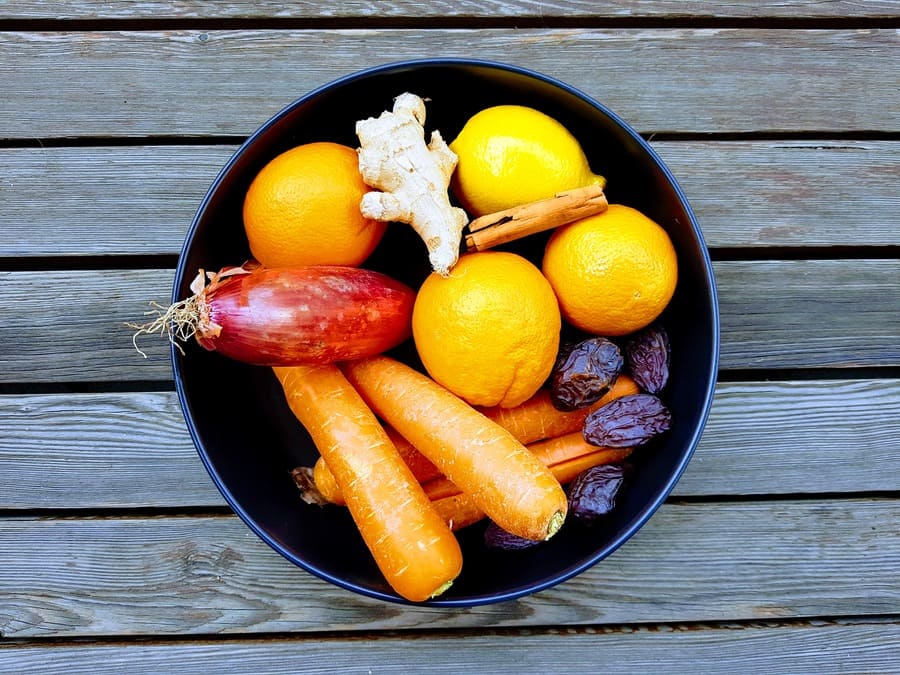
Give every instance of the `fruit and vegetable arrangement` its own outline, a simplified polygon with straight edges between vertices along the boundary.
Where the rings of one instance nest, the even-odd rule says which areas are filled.
[[[670,345],[660,317],[673,295],[678,277],[675,251],[665,229],[637,210],[605,200],[606,179],[593,173],[578,140],[558,121],[526,105],[498,105],[476,112],[448,145],[436,129],[425,139],[425,100],[404,92],[380,116],[357,121],[358,149],[325,140],[302,144],[275,157],[258,172],[244,197],[242,221],[253,260],[215,271],[199,270],[191,294],[135,334],[161,332],[175,342],[190,340],[233,360],[273,369],[291,411],[307,431],[320,455],[314,465],[292,471],[304,501],[347,509],[385,579],[400,596],[419,602],[443,593],[461,573],[463,558],[456,532],[486,519],[485,545],[511,551],[540,545],[559,532],[568,518],[594,523],[610,512],[630,473],[626,460],[673,424],[662,396],[669,374]],[[420,236],[431,272],[417,290],[365,265],[388,229],[406,223]],[[540,267],[503,244],[549,230]],[[423,368],[414,368],[388,353],[410,339]]]

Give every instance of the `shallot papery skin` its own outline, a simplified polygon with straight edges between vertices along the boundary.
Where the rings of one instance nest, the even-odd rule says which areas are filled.
[[[373,356],[396,346],[407,339],[411,332],[411,314],[416,292],[385,274],[361,268],[323,265],[293,268],[233,268],[210,277],[210,282],[195,295],[198,316],[195,337],[202,347],[239,361],[255,365],[280,366],[327,363]]]

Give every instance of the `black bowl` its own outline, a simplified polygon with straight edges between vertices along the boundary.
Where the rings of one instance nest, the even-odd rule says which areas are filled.
[[[467,606],[513,599],[560,583],[602,560],[635,533],[661,505],[684,470],[698,442],[713,398],[719,346],[718,310],[711,264],[698,224],[673,176],[649,145],[610,110],[566,84],[522,68],[474,60],[436,59],[391,64],[352,74],[299,98],[257,130],[226,164],[202,202],[186,238],[176,272],[172,300],[183,300],[198,269],[214,270],[244,262],[250,255],[241,220],[241,206],[248,184],[264,164],[279,153],[303,142],[330,140],[356,147],[355,122],[390,108],[393,97],[407,90],[429,99],[426,130],[439,129],[449,143],[475,111],[491,105],[512,103],[532,106],[559,120],[580,140],[594,171],[608,177],[608,200],[633,206],[661,224],[669,232],[678,254],[679,278],[676,294],[662,318],[670,334],[673,362],[665,399],[674,416],[673,430],[636,454],[632,483],[611,515],[589,533],[573,524],[539,547],[513,553],[487,550],[482,543],[483,524],[459,532],[465,561],[462,574],[446,594],[428,603],[437,606]],[[298,566],[339,586],[382,600],[404,602],[382,579],[345,509],[303,504],[289,472],[293,467],[312,464],[318,455],[309,438],[289,410],[271,370],[234,362],[190,343],[183,354],[172,350],[177,391],[191,436],[210,475],[232,508],[261,539]],[[384,271],[416,288],[429,271],[425,249],[410,227],[395,224],[365,266]],[[539,263],[545,238],[537,234],[509,247]],[[410,344],[400,347],[395,355],[417,366]]]

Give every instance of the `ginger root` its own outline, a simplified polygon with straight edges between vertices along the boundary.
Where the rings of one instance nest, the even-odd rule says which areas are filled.
[[[397,221],[409,224],[425,242],[432,270],[446,277],[458,258],[463,229],[468,222],[466,211],[451,205],[448,192],[450,179],[459,159],[447,145],[437,130],[433,131],[427,146],[424,139],[425,104],[423,99],[411,93],[403,93],[395,99],[392,111],[385,111],[378,117],[357,121],[356,133],[360,141],[359,166],[363,181],[375,190],[364,195],[359,208],[365,217],[381,221]]]

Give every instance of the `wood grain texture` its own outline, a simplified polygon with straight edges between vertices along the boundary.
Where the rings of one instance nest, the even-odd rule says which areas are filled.
[[[900,490],[900,380],[886,379],[849,381],[822,380],[773,382],[719,383],[703,436],[696,452],[674,492],[676,496],[701,495],[746,495],[896,491]]]
[[[900,598],[896,561],[900,555],[900,503],[895,500],[818,501],[665,505],[634,538],[606,560],[564,584],[523,599],[469,610],[446,610],[383,603],[337,589],[293,566],[259,540],[236,517],[35,520],[9,519],[0,521],[0,633],[11,638],[154,634],[165,635],[419,628],[554,626],[681,621],[766,620],[814,616],[881,615],[896,611]]]
[[[484,2],[459,1],[421,2],[414,0],[367,1],[334,3],[326,2],[309,2],[289,3],[251,0],[220,2],[204,0],[169,0],[110,3],[97,0],[79,0],[75,2],[42,2],[38,0],[25,0],[1,7],[0,19],[73,19],[86,20],[109,19],[228,19],[404,19],[479,18],[491,19],[614,18],[764,18],[779,17],[792,19],[846,17],[889,18],[900,15],[900,3],[893,1],[858,2],[843,0],[823,3],[810,0],[786,3],[769,0],[757,3],[715,2],[690,2],[678,0],[639,0],[600,4],[586,0],[557,0],[550,2],[511,0]]]
[[[862,620],[817,622],[797,625],[752,624],[748,625],[651,627],[622,630],[561,631],[557,630],[505,633],[500,643],[495,635],[450,634],[379,637],[377,641],[348,637],[313,637],[309,638],[146,644],[65,645],[49,649],[31,646],[12,646],[0,650],[0,669],[25,675],[53,672],[107,674],[124,672],[190,673],[227,672],[234,675],[257,673],[293,675],[312,673],[416,672],[426,662],[429,673],[453,675],[463,671],[480,672],[489,664],[491,673],[502,675],[597,672],[632,675],[636,673],[694,673],[711,671],[743,675],[754,669],[773,675],[822,675],[851,673],[895,673],[900,667],[896,646],[900,640],[900,622]]]
[[[0,396],[0,509],[70,509],[224,506],[225,502],[205,470],[193,446],[174,392],[116,393]]]
[[[174,391],[113,393],[0,396],[0,509],[195,508],[225,506],[225,502],[203,467],[188,434]],[[720,383],[702,440],[672,497],[691,497],[876,492],[900,492],[900,380],[883,380]]]
[[[800,260],[796,261],[724,261],[715,264],[722,325],[721,368],[898,366],[900,357],[900,260]],[[170,270],[88,270],[84,271],[0,272],[5,301],[0,309],[0,382],[30,382],[171,380],[172,375],[168,341],[158,336],[146,336],[139,342],[150,358],[144,359],[135,351],[126,322],[143,322],[150,300],[168,304],[173,276]]]
[[[845,367],[900,364],[900,260],[869,260],[852,262],[845,260],[799,260],[795,261],[756,261],[719,263],[714,266],[719,292],[722,336],[721,361],[723,367]]]
[[[900,245],[900,199],[895,188],[900,181],[900,142],[817,141],[735,142],[655,142],[651,144],[671,170],[688,198],[709,247],[750,247],[758,249],[761,257],[766,255],[765,248],[774,246],[811,247]]]
[[[160,336],[148,336],[139,343],[149,358],[143,359],[132,343],[133,329],[126,326],[127,322],[144,322],[153,318],[146,316],[151,300],[168,305],[174,276],[172,270],[96,271],[0,272],[4,300],[0,316],[0,358],[0,377],[7,382],[25,381],[42,382],[126,380],[170,380],[172,376],[168,341]]]
[[[895,187],[900,181],[900,142],[830,142],[662,142],[651,143],[675,175],[689,199],[710,247],[756,247],[762,256],[769,246],[900,246],[900,201]],[[214,179],[238,146],[179,146],[0,148],[0,160],[8,169],[0,195],[0,228],[9,235],[0,240],[0,256],[44,256],[178,254],[193,215]]]
[[[9,169],[0,192],[0,224],[8,234],[0,243],[0,256],[44,256],[178,254],[195,213],[208,189],[237,146],[178,146],[94,147],[0,148],[0,162]]]
[[[63,136],[109,137],[246,135],[297,97],[339,77],[378,64],[419,57],[478,57],[527,67],[564,80],[610,107],[641,132],[897,131],[900,105],[900,66],[896,57],[898,38],[895,30],[619,29],[371,29],[281,30],[86,32],[0,32],[0,62],[17,64],[4,72],[5,100],[0,139],[53,138]],[[418,92],[433,98],[440,94],[438,82],[434,92]]]

